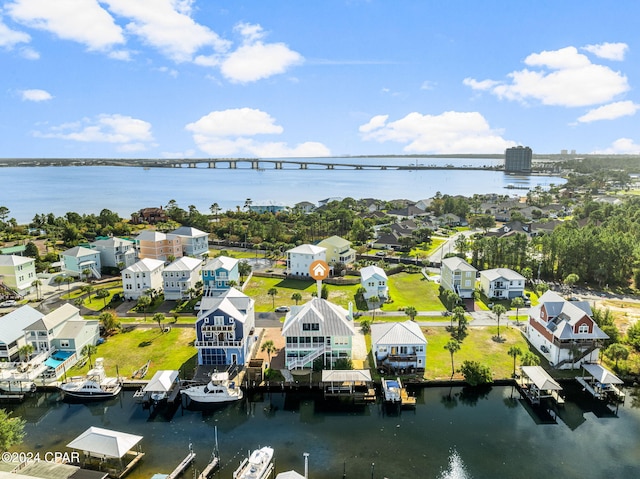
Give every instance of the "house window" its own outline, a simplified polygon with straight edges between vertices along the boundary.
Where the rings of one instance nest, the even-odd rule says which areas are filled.
[[[589,326],[586,324],[581,324],[579,327],[578,333],[581,334],[588,334],[589,332]]]
[[[214,316],[214,322],[213,324],[217,326],[221,326],[224,325],[224,316]]]
[[[319,331],[319,324],[317,323],[303,323],[303,331]]]

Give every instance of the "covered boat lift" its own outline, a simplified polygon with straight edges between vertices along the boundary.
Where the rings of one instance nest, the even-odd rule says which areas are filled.
[[[624,393],[618,386],[624,382],[616,376],[609,370],[598,364],[589,364],[583,363],[582,368],[585,374],[582,376],[575,377],[581,386],[594,397],[601,400],[613,399],[614,400],[623,401],[625,397]]]
[[[131,434],[96,427],[92,426],[66,446],[84,452],[84,462],[82,466],[90,466],[108,472],[111,477],[121,478],[128,474],[143,457],[144,453],[140,452],[139,443],[144,437]],[[133,457],[127,463],[124,458],[128,455]]]
[[[144,404],[151,404],[155,405],[166,400],[170,405],[174,402],[180,391],[179,378],[179,371],[175,370],[160,370],[155,373],[151,380],[145,385],[143,389],[136,394],[137,397],[142,396]]]
[[[517,381],[519,389],[526,399],[535,405],[540,404],[541,400],[545,398],[550,398],[560,405],[564,404],[564,400],[560,394],[562,388],[541,366],[521,366],[521,374]]]
[[[372,402],[376,400],[376,395],[375,391],[369,370],[322,370],[322,379],[323,391],[325,399],[332,398],[349,398],[356,402]]]

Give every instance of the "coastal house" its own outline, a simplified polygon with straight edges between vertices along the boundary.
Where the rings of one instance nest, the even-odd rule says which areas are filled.
[[[137,261],[137,254],[134,241],[116,237],[106,239],[98,240],[91,243],[92,248],[100,252],[101,266],[122,269],[130,266]]]
[[[96,345],[99,335],[99,321],[85,321],[80,314],[79,309],[70,304],[66,304],[40,318],[23,329],[26,342],[32,345],[35,353],[55,351],[67,352],[68,357],[74,354],[78,360],[83,347],[88,344]]]
[[[255,341],[253,335],[255,324],[254,300],[235,288],[230,288],[217,294],[206,295],[202,297],[200,309],[195,326],[196,332],[195,346],[198,350],[198,364],[219,366],[244,365],[249,362],[251,347]]]
[[[353,338],[356,333],[353,322],[353,313],[324,299],[317,297],[301,306],[293,306],[285,319],[282,329],[282,334],[285,339],[285,364],[288,369],[311,368],[316,358],[322,358],[326,369],[330,369],[338,359],[351,359]]]
[[[152,230],[143,230],[136,238],[138,249],[138,257],[141,259],[149,259],[160,260],[164,262],[183,256],[183,250],[181,238],[175,235],[167,234]]]
[[[516,297],[524,297],[524,292],[526,279],[520,274],[508,268],[496,268],[494,269],[480,271],[479,276],[480,288],[487,297],[491,299],[512,299]]]
[[[310,213],[316,209],[316,205],[308,201],[303,201],[298,203],[294,204],[294,209],[303,213],[306,214]]]
[[[201,258],[208,254],[209,247],[208,242],[208,234],[202,231],[192,227],[183,226],[171,232],[168,236],[173,236],[178,237],[182,246],[182,256],[188,256],[196,258]]]
[[[275,214],[283,211],[288,207],[282,203],[277,202],[273,201],[268,201],[263,203],[254,203],[249,206],[249,210],[256,213],[260,214],[267,213],[271,213]]]
[[[131,222],[134,224],[144,224],[142,223],[155,224],[161,222],[166,222],[168,219],[166,212],[161,205],[160,207],[151,207],[143,208],[136,212],[131,215]]]
[[[424,371],[426,364],[427,341],[418,324],[413,321],[376,323],[371,325],[371,336],[372,350],[375,367],[396,372]]]
[[[393,250],[398,249],[402,247],[400,240],[402,236],[401,234],[392,231],[390,232],[382,232],[378,234],[377,238],[373,241],[371,245],[373,248],[382,249]]]
[[[529,316],[525,331],[525,335],[530,344],[548,360],[550,365],[558,369],[571,369],[584,363],[597,362],[602,344],[609,336],[600,329],[593,319],[590,304],[586,301],[567,301],[555,292],[548,290],[539,299],[539,304],[529,310]]]
[[[287,261],[286,274],[289,276],[295,276],[305,278],[309,278],[309,268],[312,263],[317,260],[326,261],[326,248],[314,245],[304,244],[286,251],[287,257]]]
[[[196,287],[196,285],[201,279],[201,272],[202,262],[200,259],[189,257],[184,257],[176,260],[172,263],[164,268],[162,272],[164,295],[165,300],[176,300],[189,299]]]
[[[345,265],[348,265],[354,262],[356,257],[356,251],[351,246],[351,242],[339,236],[334,235],[319,242],[317,246],[322,247],[326,249],[325,256],[325,261],[331,266],[341,263]]]
[[[461,298],[472,298],[474,292],[476,279],[477,269],[470,265],[463,259],[457,256],[443,259],[441,266],[441,286],[456,293]]]
[[[90,276],[97,279],[101,278],[101,267],[102,267],[100,251],[79,246],[77,246],[67,250],[60,254],[60,260],[62,264],[62,271],[70,276],[81,277],[88,271]]]
[[[0,283],[14,292],[21,296],[29,293],[33,290],[32,282],[37,279],[35,267],[35,260],[31,258],[14,255],[0,255]]]
[[[24,329],[44,317],[44,314],[28,305],[25,305],[1,317],[0,318],[0,362],[15,362],[19,360],[19,349],[27,344],[24,332]]]
[[[143,258],[129,267],[124,269],[121,273],[123,285],[123,295],[126,299],[133,300],[137,300],[146,291],[150,289],[154,289],[158,291],[162,291],[163,283],[163,278],[162,273],[164,269],[164,261],[155,259]]]
[[[386,274],[382,268],[374,265],[364,267],[360,271],[361,278],[360,280],[361,286],[367,290],[364,294],[365,299],[376,297],[382,300],[388,297],[388,279]]]
[[[218,290],[225,290],[231,287],[231,281],[235,282],[236,285],[239,284],[240,277],[239,272],[239,260],[225,256],[218,256],[205,264],[202,268],[202,279],[204,288],[209,291]]]

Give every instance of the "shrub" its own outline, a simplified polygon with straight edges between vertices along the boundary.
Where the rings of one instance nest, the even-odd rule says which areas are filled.
[[[492,374],[488,366],[483,365],[476,361],[469,361],[465,360],[459,370],[463,375],[467,383],[471,386],[477,386],[483,384],[487,384],[492,382]]]

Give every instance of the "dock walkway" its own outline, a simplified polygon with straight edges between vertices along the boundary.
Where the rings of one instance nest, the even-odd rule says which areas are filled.
[[[192,463],[196,456],[195,452],[191,451],[189,453],[174,470],[171,474],[168,475],[166,479],[174,479],[184,472],[185,469]]]

